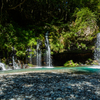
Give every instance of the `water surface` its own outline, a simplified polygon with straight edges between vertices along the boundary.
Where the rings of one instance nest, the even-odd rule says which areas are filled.
[[[83,73],[81,72],[90,73],[99,73],[100,71],[100,66],[87,66],[73,67],[65,67],[61,66],[63,67],[59,66],[61,67],[54,67],[50,68],[49,66],[49,68],[45,67],[39,68],[34,68],[36,67],[25,69],[20,69],[12,70],[0,71],[0,74],[15,73],[19,73],[26,72],[34,72],[38,71],[43,72],[41,71],[48,72],[49,71],[54,72],[58,71],[61,72],[59,71],[66,72],[70,71],[73,72],[78,72]]]

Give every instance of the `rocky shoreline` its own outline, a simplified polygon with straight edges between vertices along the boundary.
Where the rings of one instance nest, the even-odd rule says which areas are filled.
[[[64,72],[62,73],[40,72],[32,72],[28,73],[19,74],[5,75],[1,75],[0,78],[0,100],[100,100],[100,74],[95,73],[89,74],[80,74]]]

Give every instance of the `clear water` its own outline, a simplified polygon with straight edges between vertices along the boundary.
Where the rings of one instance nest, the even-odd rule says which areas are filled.
[[[43,71],[43,69],[46,73],[46,70],[51,70],[52,73],[52,70],[59,70],[68,71],[68,70],[76,72],[74,71],[78,72],[76,71],[81,72],[85,72],[89,73],[87,72],[95,73],[93,72],[100,73],[100,66],[95,66],[97,65],[93,66],[84,66],[80,67],[82,66],[78,67],[52,67],[52,62],[50,52],[51,52],[50,49],[48,35],[50,33],[47,32],[45,36],[45,40],[46,52],[46,59],[45,57],[46,61],[46,65],[49,67],[42,67],[41,64],[41,49],[40,48],[41,42],[38,41],[37,48],[37,67],[33,68],[23,69],[18,69],[18,67],[15,62],[14,59],[14,55],[12,59],[13,59],[13,63],[14,69],[17,69],[15,70],[5,70],[5,66],[4,68],[4,66],[0,66],[4,69],[3,71],[0,71],[0,75],[2,73],[14,73],[21,72],[36,71]],[[98,33],[97,36],[96,47],[94,55],[94,59],[98,61],[100,65],[100,33]]]
[[[37,71],[41,71],[39,72],[44,71],[45,71],[45,72],[49,70],[50,71],[52,72],[53,71],[57,72],[55,71],[61,71],[65,72],[71,70],[69,71],[77,72],[81,72],[94,73],[100,73],[100,67],[98,66],[94,67],[96,66],[87,66],[89,67],[86,66],[82,67],[84,66],[80,67],[60,67],[48,68],[44,67],[40,68],[34,68],[22,69],[10,70],[6,71],[8,70],[4,71],[0,71],[0,74],[15,73],[26,72],[30,72],[34,71],[32,72]]]

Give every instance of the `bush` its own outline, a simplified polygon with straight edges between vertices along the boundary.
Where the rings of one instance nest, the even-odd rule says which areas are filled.
[[[92,60],[94,61],[90,64],[95,65],[99,65],[99,62],[96,60]]]
[[[69,49],[67,50],[74,50],[79,49],[77,50],[81,50],[85,49],[83,50],[91,49],[91,51],[94,45],[93,43],[91,44],[96,37],[97,32],[98,33],[97,18],[97,17],[94,12],[93,12],[88,8],[83,8],[79,10],[72,15],[75,17],[75,20],[72,21],[72,23],[70,23],[68,27],[69,27],[69,31],[66,31],[64,35],[63,35],[65,47],[63,47],[67,49],[65,50]]]
[[[89,58],[85,63],[88,65],[91,65],[93,62],[93,60]]]
[[[67,61],[64,65],[66,67],[74,67],[80,65],[78,63],[74,63],[73,60],[71,60]]]

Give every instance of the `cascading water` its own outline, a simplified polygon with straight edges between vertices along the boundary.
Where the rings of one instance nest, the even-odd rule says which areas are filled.
[[[14,59],[14,55],[12,56],[13,64],[13,68],[16,69],[20,69],[18,65],[15,61]]]
[[[46,52],[46,59],[45,57],[46,63],[47,68],[48,67],[52,67],[51,52],[49,42],[48,35],[49,35],[48,31],[45,35],[45,40]]]
[[[46,68],[53,68],[52,63],[51,55],[51,51],[49,43],[49,41],[48,37],[49,33],[47,32],[45,35],[45,40],[46,52],[44,60],[45,59]],[[39,39],[37,42],[36,55],[36,60],[37,68],[43,68],[41,67],[42,63],[40,62],[42,62],[42,58],[41,55],[42,57],[41,49],[41,45],[42,43]],[[14,53],[14,47],[12,47],[13,52],[12,55],[12,59],[13,69],[20,69],[21,67],[21,65],[19,65],[15,62]],[[5,64],[4,64],[0,62],[0,68],[3,70],[7,70],[5,68]],[[32,63],[32,54],[30,54],[31,59],[30,57],[30,63]],[[29,51],[30,53],[30,48]],[[28,51],[27,49],[26,51]],[[27,59],[26,58],[26,60],[27,60]],[[18,62],[19,64],[19,61]]]
[[[96,47],[96,48],[94,52],[94,59],[98,61],[98,62],[100,66],[100,33],[98,33],[97,36],[96,45],[95,43]]]
[[[99,65],[94,65],[88,68],[99,69],[100,69],[100,34],[99,32],[97,35],[96,43],[95,44],[94,57],[94,61],[95,59],[97,64],[98,62]]]
[[[32,64],[32,49],[30,48],[28,48],[27,47],[26,52],[28,52],[26,59],[26,63]]]
[[[17,63],[15,62],[14,57],[15,53],[14,52],[14,47],[12,47],[12,52],[13,50],[12,55],[12,59],[13,65],[13,69],[20,69]]]
[[[41,47],[41,41],[39,40],[37,40],[37,54],[36,59],[37,67],[41,67],[41,50],[40,45]]]
[[[31,61],[29,61],[31,65],[32,63],[32,49],[29,48],[29,52],[30,58],[29,60]]]
[[[5,65],[5,64],[0,62],[0,67],[2,70],[6,70]]]

